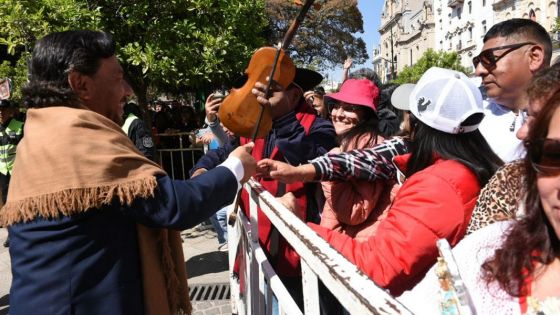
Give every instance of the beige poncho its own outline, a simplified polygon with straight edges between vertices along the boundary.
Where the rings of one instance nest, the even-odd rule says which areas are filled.
[[[156,175],[166,174],[161,168],[141,154],[117,124],[102,116],[89,110],[64,107],[29,109],[24,129],[24,137],[18,146],[7,202],[0,212],[0,224],[6,226],[31,220],[37,217],[50,218],[69,216],[107,205],[115,198],[122,204],[130,205],[134,199],[152,197],[157,186]],[[176,230],[154,229],[137,224],[139,251],[143,277],[145,313],[154,315],[171,314],[191,314],[191,307],[189,299],[185,266],[180,236]]]

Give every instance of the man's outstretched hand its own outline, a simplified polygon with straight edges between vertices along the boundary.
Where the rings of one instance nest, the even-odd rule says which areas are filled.
[[[256,165],[257,165],[256,161],[251,154],[254,145],[253,141],[242,146],[237,147],[235,150],[230,153],[230,155],[238,158],[241,162],[243,166],[244,172],[244,176],[240,183],[245,183],[249,178],[255,174],[256,170]]]

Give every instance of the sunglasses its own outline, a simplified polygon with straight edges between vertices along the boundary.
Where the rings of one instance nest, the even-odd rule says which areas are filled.
[[[531,141],[527,141],[526,146],[531,155],[529,156],[533,169],[541,176],[555,176],[560,175],[560,140],[556,139],[538,139]]]
[[[495,68],[497,62],[511,52],[516,50],[524,46],[529,45],[536,45],[532,42],[525,42],[491,48],[481,51],[479,55],[474,57],[472,60],[475,70],[480,62],[485,68],[490,70]],[[504,53],[499,56],[495,56],[492,52],[499,50],[503,50],[508,49]]]
[[[345,112],[355,112],[359,110],[359,106],[352,105],[340,102],[338,102],[331,105],[331,111],[335,111],[339,109],[341,109]]]

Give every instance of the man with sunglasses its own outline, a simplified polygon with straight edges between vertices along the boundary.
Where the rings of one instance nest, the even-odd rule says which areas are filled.
[[[484,44],[481,53],[473,58],[473,63],[476,75],[482,77],[482,84],[489,99],[485,104],[485,117],[480,126],[480,130],[496,154],[506,162],[512,161],[520,158],[525,154],[521,141],[516,138],[516,132],[522,125],[525,118],[524,112],[528,105],[528,98],[526,88],[536,72],[549,66],[551,58],[552,45],[550,37],[545,29],[538,23],[528,19],[511,19],[496,24],[488,31],[483,40]]]
[[[470,223],[467,229],[467,235],[494,222],[513,218],[520,214],[518,210],[519,201],[524,199],[522,189],[525,175],[524,160],[518,160],[506,164],[498,170],[490,180],[486,186],[482,189],[475,208],[472,214]],[[529,101],[529,105],[527,109],[527,118],[522,126],[517,132],[517,136],[521,141],[525,141],[528,137],[528,133],[533,127],[533,120],[540,113],[551,98],[557,97],[560,92],[560,87],[558,83],[560,80],[560,64],[555,64],[550,67],[538,72],[531,81],[527,88],[527,93]]]

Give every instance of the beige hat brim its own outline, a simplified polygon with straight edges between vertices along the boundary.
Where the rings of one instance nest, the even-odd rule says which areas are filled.
[[[400,110],[408,111],[410,108],[409,102],[411,93],[417,84],[402,84],[396,88],[393,92],[391,96],[391,102],[394,107]]]

